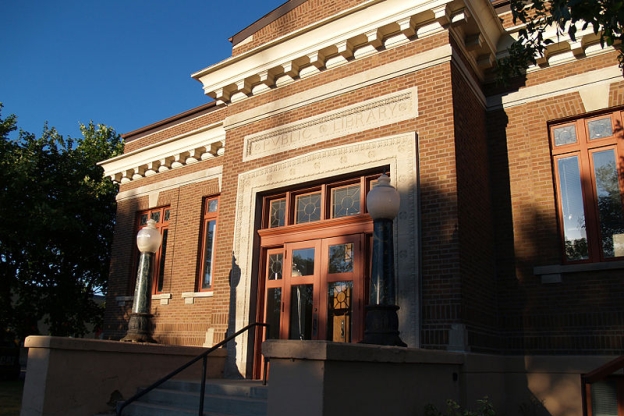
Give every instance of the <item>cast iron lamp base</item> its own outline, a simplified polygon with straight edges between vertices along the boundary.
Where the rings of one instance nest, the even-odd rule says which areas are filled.
[[[128,325],[128,330],[126,336],[119,341],[126,342],[154,343],[158,342],[151,337],[151,322],[152,314],[144,313],[131,313]]]
[[[366,308],[366,317],[364,339],[359,343],[392,346],[408,347],[399,337],[398,324],[398,318],[397,311],[399,307],[395,305],[368,305]]]

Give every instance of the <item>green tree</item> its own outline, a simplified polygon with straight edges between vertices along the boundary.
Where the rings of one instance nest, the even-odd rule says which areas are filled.
[[[499,60],[498,64],[499,78],[506,83],[512,78],[520,75],[531,65],[535,65],[537,57],[543,56],[546,48],[552,41],[544,37],[546,31],[555,28],[558,36],[568,37],[575,42],[577,31],[590,28],[595,35],[599,35],[601,46],[614,46],[619,52],[618,59],[620,68],[624,67],[624,56],[621,43],[624,14],[624,0],[511,0],[510,4],[514,23],[525,25],[518,33],[518,38],[508,49],[509,55]]]
[[[51,334],[61,336],[81,336],[87,333],[87,324],[100,325],[103,311],[93,300],[94,293],[104,293],[106,289],[111,245],[115,216],[117,187],[110,179],[103,177],[103,169],[96,163],[121,153],[123,149],[122,139],[112,128],[102,125],[79,125],[83,136],[79,139],[65,138],[45,124],[41,138],[21,130],[16,140],[9,139],[9,133],[17,130],[17,117],[10,115],[0,123],[0,329],[10,330],[22,337],[36,332],[36,322],[42,319],[48,324]]]

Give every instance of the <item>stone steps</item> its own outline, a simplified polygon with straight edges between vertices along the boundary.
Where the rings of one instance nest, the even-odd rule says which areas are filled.
[[[207,380],[204,398],[204,416],[267,416],[268,386],[263,386],[260,381],[242,380]],[[186,415],[197,415],[199,407],[199,394],[201,387],[200,381],[176,380],[169,380],[158,388],[150,392],[123,410],[122,416],[163,416]]]

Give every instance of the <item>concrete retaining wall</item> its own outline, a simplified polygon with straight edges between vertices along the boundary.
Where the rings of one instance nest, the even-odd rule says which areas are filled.
[[[581,380],[580,376],[612,360],[613,356],[502,356],[356,344],[341,344],[322,341],[308,341],[268,340],[263,345],[263,354],[270,359],[269,382],[270,389],[268,409],[269,416],[295,415],[299,416],[392,415],[423,416],[426,404],[432,404],[445,414],[447,400],[451,399],[465,408],[476,410],[478,401],[487,396],[498,415],[519,416],[582,416]]]
[[[25,345],[28,349],[28,363],[22,405],[21,416],[88,416],[113,409],[116,400],[123,398],[127,399],[137,392],[137,388],[149,385],[205,351],[206,348],[173,346],[154,344],[137,344],[97,340],[64,338],[45,336],[31,336],[26,339]],[[208,378],[222,378],[226,354],[226,350],[216,350],[208,358]],[[202,365],[200,361],[181,373],[177,378],[188,379],[200,379]]]

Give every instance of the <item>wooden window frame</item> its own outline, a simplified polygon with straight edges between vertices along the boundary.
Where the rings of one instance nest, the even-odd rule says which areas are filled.
[[[380,174],[375,173],[362,175],[358,177],[344,180],[338,180],[324,184],[299,188],[291,191],[280,192],[263,197],[262,202],[263,207],[262,214],[262,221],[261,230],[265,230],[269,229],[273,230],[299,226],[303,226],[310,223],[296,223],[296,197],[317,192],[321,192],[321,214],[319,220],[311,222],[316,223],[328,220],[338,221],[345,218],[345,217],[332,218],[332,205],[331,190],[360,183],[360,213],[347,216],[346,217],[355,217],[367,214],[366,205],[366,195],[370,190]],[[273,227],[270,226],[270,202],[276,200],[285,199],[285,214],[284,225]]]
[[[591,263],[622,260],[624,256],[607,257],[604,253],[601,237],[601,226],[599,217],[598,198],[596,191],[596,178],[593,171],[593,153],[610,149],[614,149],[619,180],[620,200],[624,207],[624,144],[622,133],[623,112],[620,110],[594,114],[581,118],[553,123],[549,125],[553,174],[556,196],[559,229],[563,262],[568,264]],[[566,251],[566,241],[564,217],[565,205],[562,199],[562,187],[558,163],[561,159],[576,157],[579,165],[582,199],[588,255],[588,259],[568,259]],[[613,134],[607,137],[590,139],[587,123],[610,116]],[[577,139],[575,143],[556,145],[554,129],[567,126],[575,126]]]
[[[214,261],[216,253],[216,235],[218,227],[219,199],[217,195],[203,198],[202,209],[202,215],[199,247],[198,264],[197,268],[198,272],[196,280],[196,292],[208,292],[213,291],[214,283]],[[210,284],[204,288],[204,280],[206,264],[205,258],[206,254],[206,250],[208,227],[211,222],[214,222],[212,237],[212,242],[210,266]],[[210,203],[216,200],[216,211],[210,211]]]
[[[164,283],[164,262],[166,261],[167,245],[167,240],[169,229],[169,217],[171,214],[171,210],[170,206],[163,206],[137,212],[135,223],[135,228],[134,237],[144,225],[142,219],[145,214],[149,220],[156,213],[160,213],[160,219],[155,226],[163,238],[162,244],[154,255],[152,267],[152,283],[151,294],[159,294],[163,293]],[[129,284],[129,293],[133,295],[135,290],[139,256],[140,254],[135,242],[137,238],[133,238],[133,258]]]
[[[364,320],[364,308],[369,290],[370,262],[372,248],[371,244],[373,228],[372,221],[366,210],[366,196],[381,173],[390,171],[387,166],[373,169],[338,178],[328,180],[322,183],[301,184],[296,189],[278,190],[260,197],[259,202],[262,206],[261,223],[258,232],[260,238],[258,286],[256,317],[258,322],[264,321],[268,290],[281,290],[280,310],[283,314],[291,288],[286,290],[287,271],[283,271],[282,280],[267,280],[269,254],[282,254],[284,268],[288,263],[287,246],[308,240],[327,239],[360,234],[357,250],[366,255],[369,260],[362,263],[360,272],[365,277],[357,295],[354,299],[352,314],[361,314],[360,320]],[[331,189],[360,183],[360,213],[331,218]],[[321,217],[319,221],[295,224],[295,196],[321,190]],[[284,225],[271,227],[271,201],[284,199]],[[280,319],[278,328],[271,328],[271,337],[276,339],[281,331],[283,335],[287,330],[287,320]],[[363,337],[363,325],[352,327],[352,340],[356,341]],[[261,339],[256,339],[254,354],[256,363],[261,363],[263,358],[260,352]],[[259,365],[254,365],[254,377],[260,377],[263,367]],[[341,279],[330,279],[316,284],[338,281]]]

